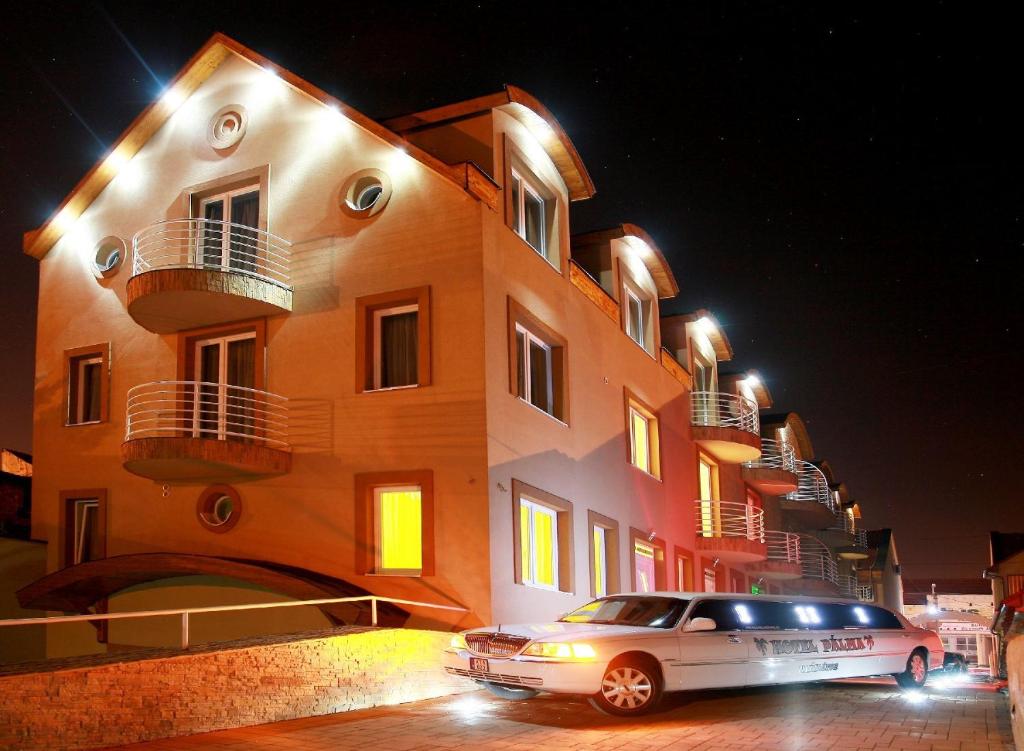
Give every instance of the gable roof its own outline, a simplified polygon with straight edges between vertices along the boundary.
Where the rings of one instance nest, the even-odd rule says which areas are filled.
[[[596,192],[595,187],[580,156],[566,133],[551,112],[536,98],[521,88],[506,84],[502,91],[410,114],[389,118],[382,121],[385,126],[398,133],[403,134],[467,117],[499,107],[525,126],[536,138],[551,159],[566,185],[571,200],[576,201],[592,197]]]
[[[671,268],[661,250],[646,231],[633,223],[624,223],[611,228],[573,235],[571,239],[572,246],[585,246],[607,242],[614,239],[624,239],[641,260],[651,275],[656,287],[659,299],[674,298],[679,292],[679,287]]]
[[[168,85],[163,95],[144,109],[114,143],[110,150],[92,167],[39,228],[25,233],[23,240],[23,252],[41,260],[70,226],[92,203],[117,173],[119,167],[134,156],[175,112],[182,103],[206,81],[228,56],[234,54],[259,67],[273,71],[279,78],[301,93],[327,106],[337,108],[341,114],[380,139],[401,149],[460,188],[465,188],[464,169],[460,180],[460,171],[406,141],[399,135],[308,82],[220,32],[213,35],[185,65]]]

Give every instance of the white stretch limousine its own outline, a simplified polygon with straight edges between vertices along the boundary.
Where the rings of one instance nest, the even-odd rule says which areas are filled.
[[[943,666],[943,648],[938,636],[881,607],[855,602],[820,598],[700,593],[626,593],[600,598],[551,623],[488,627],[455,634],[443,659],[447,672],[475,679],[497,695],[511,699],[533,698],[540,691],[587,695],[595,708],[612,715],[638,715],[654,708],[665,691],[766,685],[874,675],[892,674],[903,688],[923,687],[930,665]]]

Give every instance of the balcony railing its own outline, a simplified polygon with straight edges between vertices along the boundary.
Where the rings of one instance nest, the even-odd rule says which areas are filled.
[[[795,451],[792,446],[785,442],[773,439],[761,438],[761,457],[757,460],[743,463],[744,467],[752,469],[770,469],[781,470],[796,473],[796,467]]]
[[[758,407],[754,402],[740,395],[707,391],[696,391],[691,393],[691,424],[696,427],[720,427],[736,429],[759,435],[760,431]]]
[[[836,502],[825,475],[817,466],[810,462],[802,460],[795,460],[798,481],[796,490],[785,495],[788,500],[822,504],[833,513],[837,512]]]
[[[284,397],[254,389],[220,383],[185,381],[159,381],[135,386],[127,393],[126,440],[159,437],[189,437],[248,442],[278,449],[288,448],[288,400]]]
[[[179,219],[158,222],[138,232],[133,239],[133,276],[157,269],[200,269],[240,274],[290,289],[290,242],[261,229],[209,219]]]
[[[856,597],[858,585],[856,576],[847,575],[839,575],[836,582],[840,595],[851,598]]]
[[[767,560],[779,563],[799,564],[801,560],[800,542],[799,534],[773,530],[769,530],[764,533],[767,551]]]
[[[808,535],[800,535],[800,545],[801,573],[804,578],[822,580],[834,584],[838,584],[838,566],[827,546],[815,538]]]
[[[856,595],[857,599],[863,602],[874,602],[873,588],[871,584],[867,585],[858,585],[856,589]]]
[[[762,509],[743,503],[716,501],[696,500],[695,505],[697,538],[743,538],[752,542],[765,543],[764,514]]]

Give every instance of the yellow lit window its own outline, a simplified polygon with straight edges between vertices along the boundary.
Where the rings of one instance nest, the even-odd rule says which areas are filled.
[[[651,473],[650,434],[650,420],[631,405],[629,409],[630,429],[631,463],[646,472]]]
[[[422,504],[421,489],[417,486],[404,487],[384,487],[375,490],[378,533],[378,573],[396,573],[421,574],[423,563],[422,526]]]
[[[700,507],[700,535],[706,537],[715,536],[716,524],[718,492],[717,481],[717,468],[713,463],[702,456],[699,460],[698,474],[700,498],[701,502]]]
[[[638,592],[652,592],[655,588],[656,571],[655,552],[653,547],[638,540],[634,542],[634,557],[636,588]]]
[[[522,578],[523,583],[547,589],[558,589],[557,511],[525,499],[520,500],[520,523]]]
[[[604,597],[607,593],[607,552],[605,536],[606,531],[603,527],[597,526],[593,526],[594,574],[594,593],[596,597]]]

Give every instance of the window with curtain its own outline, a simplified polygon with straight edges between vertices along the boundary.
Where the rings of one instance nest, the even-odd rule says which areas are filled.
[[[545,589],[558,589],[558,528],[557,511],[523,497],[520,501],[520,530],[522,578],[523,583]]]
[[[198,246],[197,253],[204,267],[229,269],[251,273],[257,272],[260,253],[258,230],[260,217],[260,189],[250,186],[209,196],[200,201],[199,212],[202,221],[197,229]]]
[[[417,486],[380,487],[374,490],[377,539],[376,572],[409,575],[421,575],[423,567],[423,509],[421,488]]]
[[[413,304],[373,311],[374,335],[374,388],[380,389],[418,385],[418,367],[419,347],[418,336],[419,322],[418,305]]]

